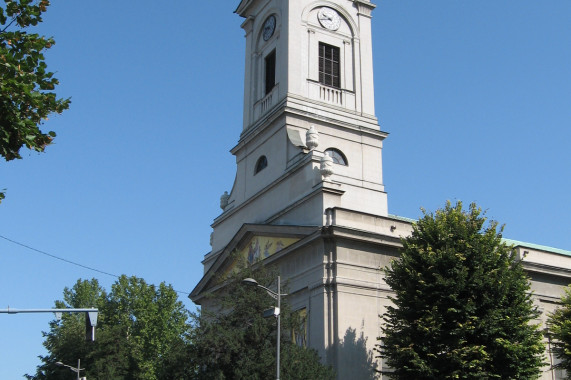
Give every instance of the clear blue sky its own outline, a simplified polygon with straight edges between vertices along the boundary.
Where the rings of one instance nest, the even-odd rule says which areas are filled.
[[[108,272],[140,276],[150,283],[168,282],[179,291],[190,292],[202,275],[201,257],[209,251],[210,224],[219,213],[219,195],[231,189],[235,173],[235,160],[228,151],[237,143],[242,127],[244,43],[241,19],[233,12],[239,1],[107,1],[53,1],[40,30],[58,41],[47,56],[48,64],[60,80],[59,95],[73,97],[70,110],[51,119],[45,126],[58,132],[56,143],[43,154],[24,152],[24,160],[0,164],[0,188],[7,188],[7,198],[0,206],[0,235],[45,252]],[[571,140],[571,0],[479,0],[381,0],[373,14],[376,110],[382,129],[390,133],[384,145],[384,177],[390,213],[413,218],[420,216],[420,206],[433,211],[448,199],[479,203],[492,218],[506,224],[505,237],[571,250],[571,160],[568,146]],[[0,308],[49,308],[76,279],[96,277],[108,289],[114,278],[68,264],[0,239]],[[43,351],[41,330],[47,330],[52,315],[0,315],[0,379],[16,379],[33,372]],[[193,304],[180,294],[188,308]]]

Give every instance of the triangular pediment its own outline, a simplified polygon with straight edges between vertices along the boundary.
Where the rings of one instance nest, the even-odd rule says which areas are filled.
[[[194,302],[200,304],[201,295],[208,289],[214,286],[215,278],[229,274],[236,268],[239,261],[247,262],[248,264],[253,265],[264,262],[270,262],[298,246],[300,242],[320,231],[319,227],[313,226],[285,226],[244,224],[225,248],[218,253],[214,263],[207,271],[189,296]]]

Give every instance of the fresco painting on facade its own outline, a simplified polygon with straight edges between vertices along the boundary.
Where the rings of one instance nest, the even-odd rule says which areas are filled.
[[[239,261],[244,260],[249,264],[254,264],[267,258],[279,252],[300,240],[299,238],[272,237],[270,236],[255,236],[241,249],[235,248],[232,252],[231,256],[235,259],[229,263],[223,271],[224,278],[234,271]]]
[[[246,258],[249,264],[253,264],[269,257],[296,242],[300,240],[296,238],[288,238],[261,236],[256,236],[240,251],[239,256]]]

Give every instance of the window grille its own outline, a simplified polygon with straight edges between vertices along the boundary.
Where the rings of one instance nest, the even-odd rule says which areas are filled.
[[[340,88],[340,48],[320,42],[319,45],[319,82],[325,85]]]

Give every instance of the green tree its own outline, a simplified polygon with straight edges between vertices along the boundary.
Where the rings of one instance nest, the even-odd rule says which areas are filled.
[[[532,302],[529,282],[514,249],[502,242],[501,234],[503,229],[494,221],[488,223],[480,208],[473,204],[465,212],[460,201],[454,207],[448,202],[445,207],[434,214],[424,212],[424,216],[414,225],[412,234],[402,240],[403,247],[400,260],[395,260],[386,269],[386,282],[394,291],[393,306],[389,307],[383,317],[383,334],[376,349],[394,371],[389,377],[395,379],[534,379],[539,376],[544,348],[539,327],[531,322],[540,314]]]
[[[262,285],[275,289],[275,273],[267,273],[262,269],[254,273],[247,269],[225,281],[224,290],[211,295],[210,303],[216,304],[216,312],[204,312],[200,315],[195,315],[190,357],[193,362],[194,376],[187,378],[220,380],[227,379],[241,379],[262,380],[274,378],[276,369],[276,342],[277,328],[275,318],[263,318],[262,312],[276,302],[265,292],[260,289],[245,286],[240,283],[243,278],[253,277]],[[281,304],[281,379],[286,380],[323,380],[334,379],[334,373],[331,368],[322,364],[316,351],[296,345],[291,339],[292,331],[300,325],[298,313],[292,313],[285,297]]]
[[[554,368],[567,370],[567,379],[571,379],[571,286],[565,288],[564,294],[561,299],[561,306],[553,313],[549,316],[547,325],[552,338],[551,345],[552,352],[559,361],[558,363],[554,365]]]
[[[44,334],[46,338],[44,344],[49,354],[40,358],[43,363],[37,368],[36,374],[27,379],[69,379],[69,369],[58,367],[55,363],[59,361],[72,365],[80,358],[87,378],[108,379],[170,379],[171,368],[177,369],[181,364],[172,358],[187,358],[189,326],[188,321],[189,313],[178,299],[176,292],[169,286],[162,283],[158,286],[150,285],[140,278],[121,276],[113,285],[110,293],[106,293],[99,285],[97,280],[80,280],[70,289],[64,289],[64,301],[56,301],[56,308],[71,307],[77,308],[92,307],[100,308],[95,342],[85,342],[85,316],[80,314],[64,314],[62,321],[51,321],[50,331]]]
[[[44,345],[49,355],[39,357],[43,364],[38,367],[35,376],[25,375],[29,379],[69,379],[69,369],[60,367],[54,364],[59,361],[74,366],[80,358],[84,366],[86,358],[94,349],[92,342],[86,342],[85,333],[85,314],[79,314],[63,313],[61,320],[54,320],[49,323],[50,331],[42,333],[45,338]],[[56,301],[54,307],[59,308],[102,308],[105,302],[106,296],[105,290],[100,285],[96,279],[90,280],[78,280],[71,289],[66,287],[63,292],[63,300]],[[96,333],[100,333],[99,326]]]
[[[44,52],[55,44],[55,40],[35,33],[28,33],[28,29],[42,22],[42,15],[50,4],[48,0],[5,0],[0,10],[0,155],[7,161],[22,157],[19,152],[23,146],[42,153],[46,146],[50,144],[55,136],[54,131],[44,132],[39,128],[51,113],[61,113],[69,107],[70,100],[58,98],[54,90],[58,82],[53,73],[47,70],[47,65],[44,58]],[[0,203],[5,194],[0,191]]]

